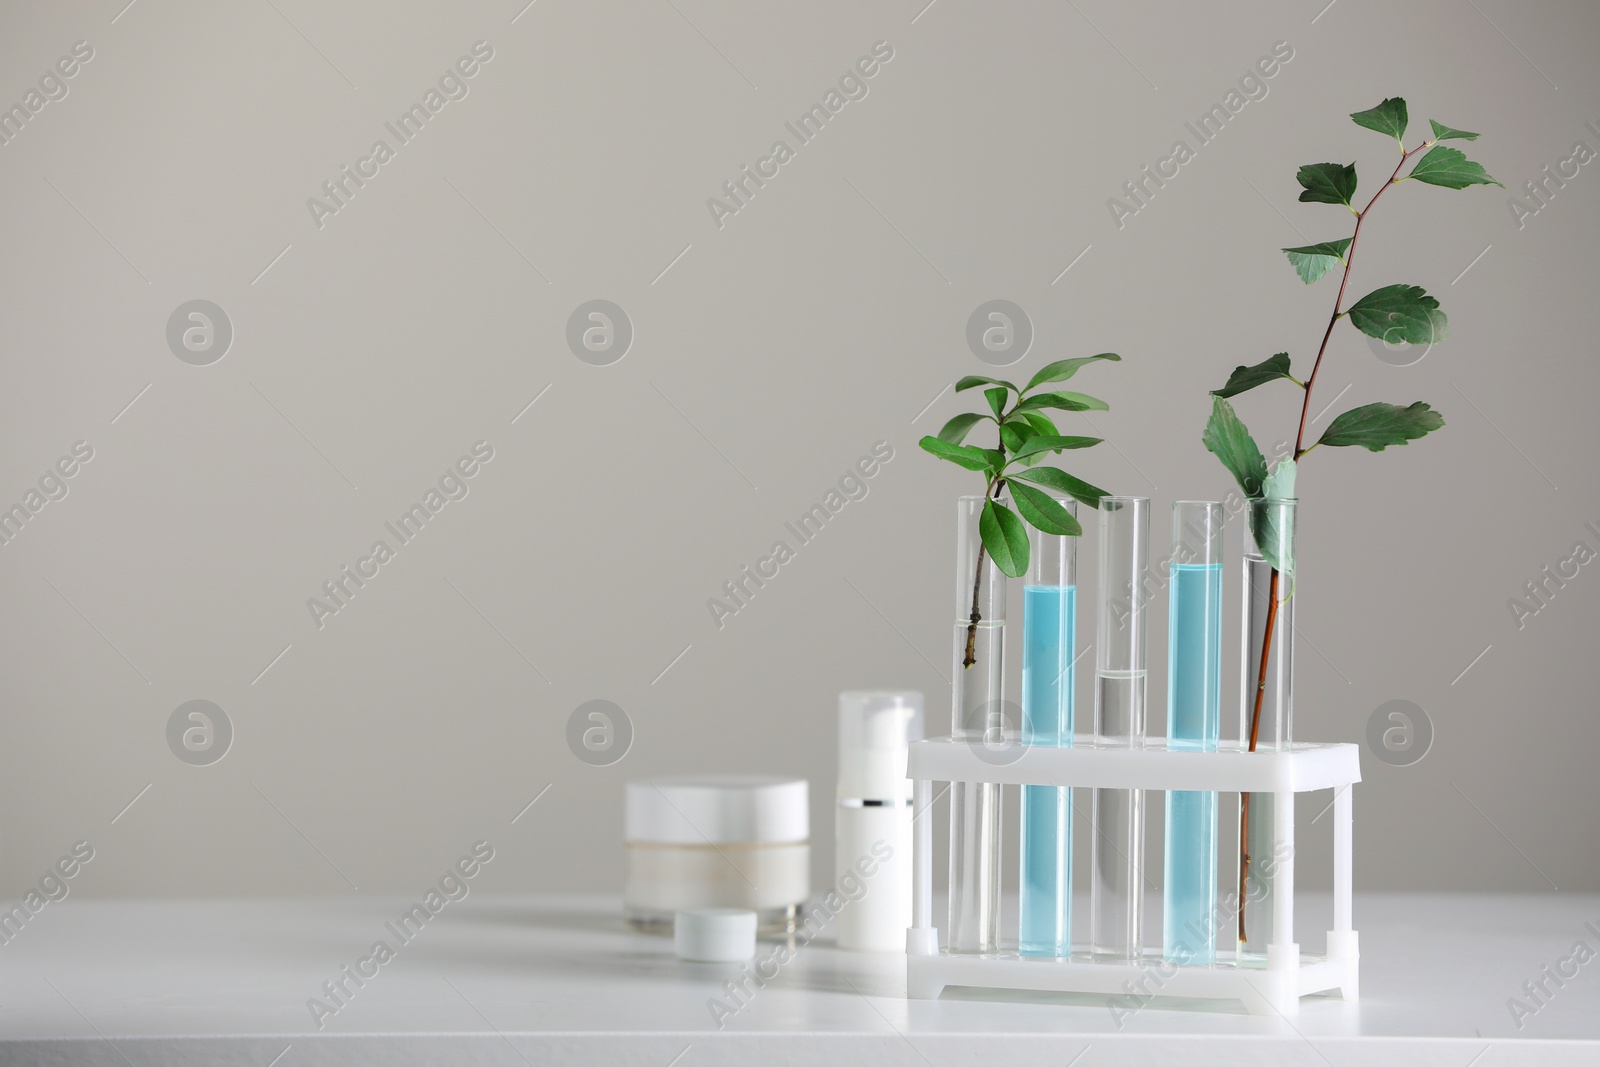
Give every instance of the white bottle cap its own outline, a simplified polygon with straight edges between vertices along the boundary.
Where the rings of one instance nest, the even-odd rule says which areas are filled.
[[[757,924],[757,912],[736,908],[708,908],[675,912],[674,920],[674,952],[681,960],[701,962],[739,962],[751,959],[755,953]]]
[[[710,774],[631,781],[626,786],[625,838],[626,842],[687,845],[806,842],[809,837],[809,808],[808,783],[804,779],[759,775]]]
[[[839,751],[838,798],[900,802],[910,798],[906,782],[908,741],[923,737],[923,694],[915,691],[846,691],[839,696]]]

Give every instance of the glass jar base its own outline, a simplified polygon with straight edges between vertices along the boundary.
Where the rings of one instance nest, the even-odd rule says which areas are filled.
[[[779,938],[791,936],[799,932],[806,919],[806,907],[802,904],[756,910],[758,937]],[[628,926],[637,932],[663,936],[673,936],[674,912],[630,907],[625,909],[624,918]]]

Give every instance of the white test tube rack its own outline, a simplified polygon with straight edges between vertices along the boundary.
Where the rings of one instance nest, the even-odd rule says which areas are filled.
[[[907,930],[907,992],[912,999],[936,999],[946,986],[1058,991],[1127,996],[1127,982],[1150,984],[1150,972],[1160,974],[1160,996],[1237,1000],[1252,1014],[1297,1014],[1300,996],[1337,990],[1347,1002],[1358,998],[1358,936],[1352,925],[1352,787],[1360,778],[1358,746],[1351,744],[1294,744],[1283,750],[1248,752],[1237,742],[1223,742],[1218,751],[1169,750],[1156,738],[1137,749],[1123,748],[1020,746],[1012,739],[1001,763],[979,745],[939,737],[910,745],[907,774],[914,782],[914,809],[921,817],[932,804],[936,781],[1086,788],[1271,793],[1275,799],[1273,930],[1285,940],[1269,945],[1266,961],[1237,964],[1232,953],[1219,952],[1211,965],[1165,964],[1159,946],[1145,949],[1139,960],[1092,959],[1086,948],[1067,958],[1020,957],[1013,949],[990,955],[950,953],[941,949],[933,917],[932,818],[917,818],[913,841],[913,925]],[[1294,808],[1296,793],[1333,789],[1333,924],[1322,956],[1303,955],[1294,941]]]

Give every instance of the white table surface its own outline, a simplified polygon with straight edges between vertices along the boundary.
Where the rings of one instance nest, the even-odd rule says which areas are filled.
[[[915,1003],[904,999],[903,957],[847,954],[816,938],[719,1030],[707,1005],[739,966],[681,963],[672,956],[670,940],[631,933],[621,924],[615,899],[473,895],[445,909],[317,1030],[306,1001],[381,938],[397,943],[385,926],[412,903],[398,898],[69,900],[48,906],[0,949],[0,1065],[254,1065],[471,1063],[485,1065],[612,1063],[664,1067],[747,1064],[910,1065],[1004,1064],[1088,1067],[1113,1063],[1279,1065],[1437,1064],[1443,1067],[1600,1064],[1600,957],[1582,967],[1518,1028],[1506,1003],[1583,941],[1600,953],[1600,896],[1559,894],[1513,896],[1357,894],[1356,924],[1362,934],[1362,1000],[1307,998],[1294,1021],[1155,1002],[1117,1026],[1103,999],[1023,993],[1021,1002],[978,991]],[[1307,951],[1320,947],[1321,934],[1300,930]],[[1308,894],[1307,921],[1315,928],[1320,911]]]

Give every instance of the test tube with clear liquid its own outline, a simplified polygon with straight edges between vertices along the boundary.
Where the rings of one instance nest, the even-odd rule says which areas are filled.
[[[1295,533],[1298,502],[1292,499],[1260,499],[1249,502],[1243,532],[1240,735],[1242,746],[1256,752],[1286,749],[1292,744],[1293,712]],[[1293,942],[1293,932],[1274,930],[1278,865],[1286,858],[1274,851],[1277,817],[1275,798],[1272,793],[1241,794],[1241,850],[1249,857],[1247,869],[1242,857],[1235,889],[1238,903],[1237,958],[1242,966],[1264,966],[1273,941]]]
[[[1006,577],[983,547],[978,525],[986,500],[981,496],[963,496],[958,501],[956,585],[952,677],[952,739],[998,751],[1007,743],[1004,733],[1004,645],[1006,606]],[[950,787],[949,908],[948,950],[953,953],[993,954],[999,951],[1001,876],[1001,784],[954,782]]]
[[[1150,498],[1142,497],[1104,497],[1099,507],[1098,581],[1096,642],[1095,733],[1097,746],[1142,748],[1146,733],[1146,618]],[[1094,789],[1092,802],[1091,949],[1097,957],[1135,960],[1141,951],[1144,874],[1144,796],[1142,790]]]

